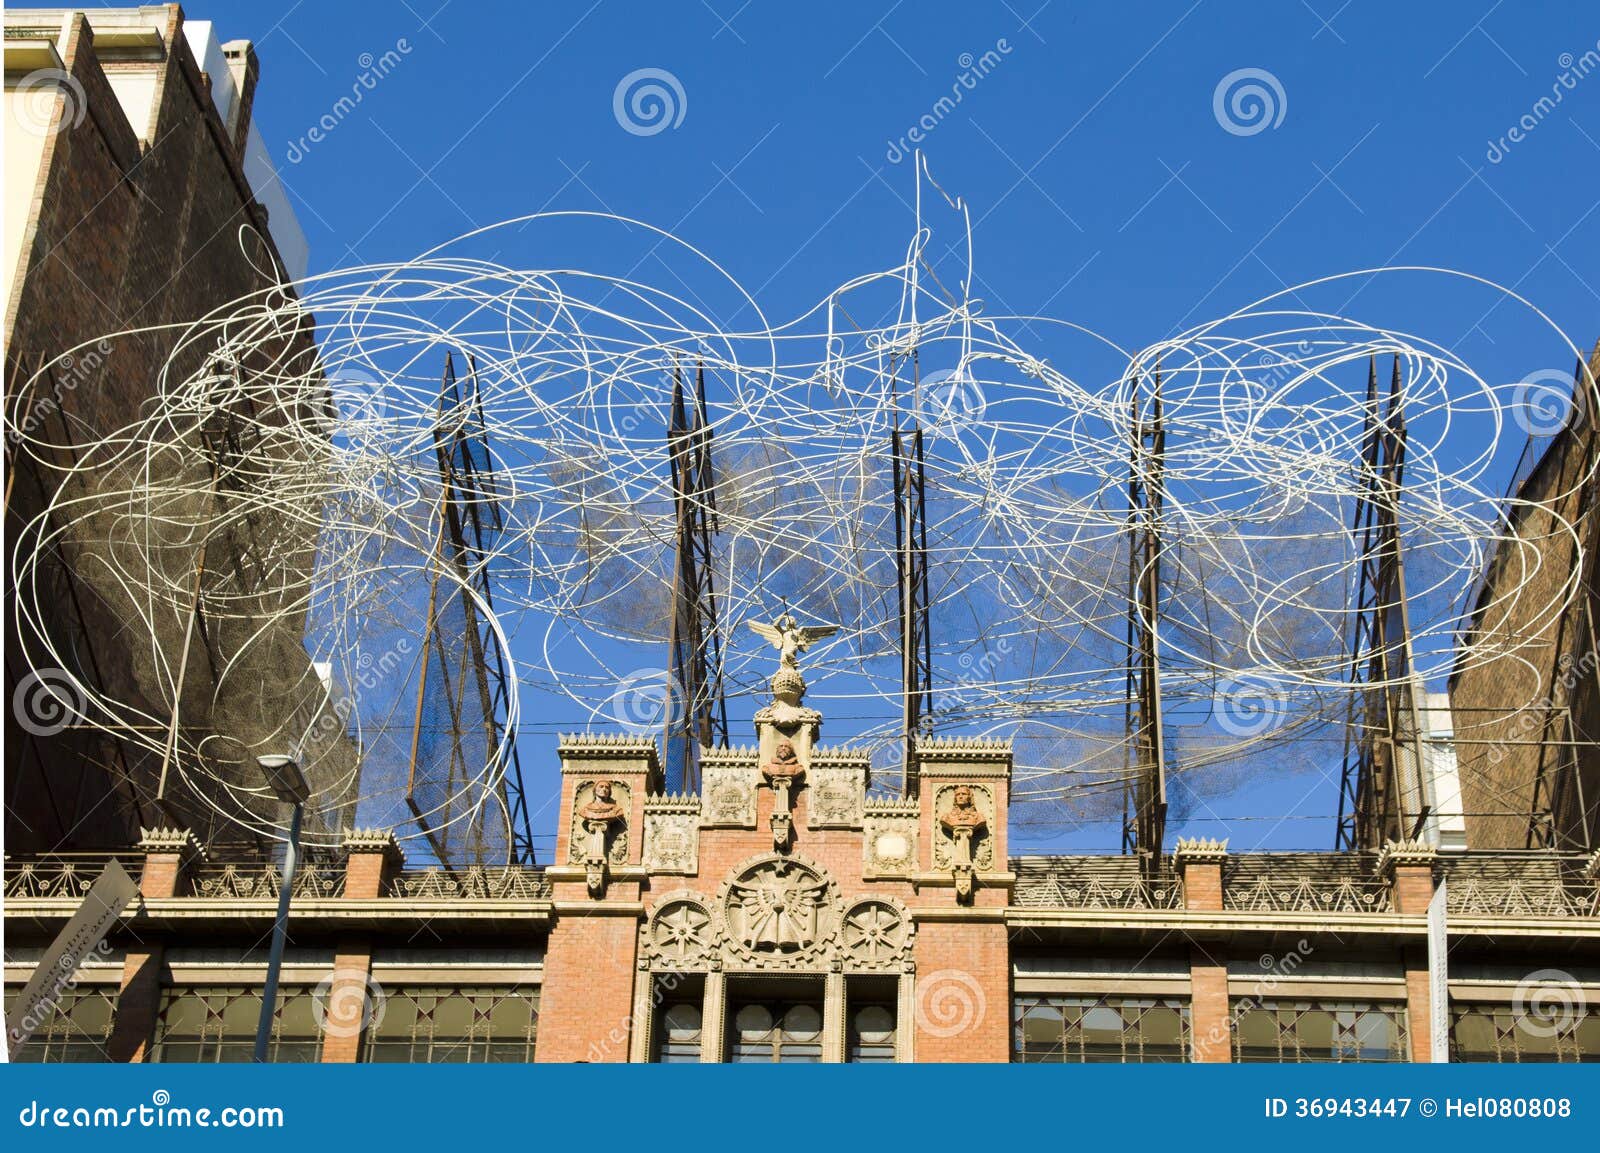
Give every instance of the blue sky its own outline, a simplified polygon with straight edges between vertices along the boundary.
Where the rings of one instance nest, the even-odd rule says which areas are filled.
[[[898,159],[913,126],[931,116],[922,144],[937,180],[972,206],[979,294],[994,312],[1051,313],[1135,348],[1303,281],[1355,269],[1403,264],[1451,267],[1510,286],[1542,308],[1581,347],[1600,336],[1600,73],[1577,78],[1556,107],[1537,108],[1600,42],[1600,13],[1590,4],[1303,2],[1088,5],[1067,3],[758,5],[722,0],[677,4],[396,3],[276,5],[219,0],[187,8],[190,18],[215,20],[220,39],[252,38],[263,66],[254,114],[311,243],[311,271],[405,258],[471,229],[539,210],[604,210],[666,227],[719,260],[777,318],[804,311],[847,278],[897,262],[911,233],[912,162]],[[1546,329],[1455,295],[1396,292],[1363,304],[1452,348],[1492,380],[1571,365],[1571,356]],[[612,107],[619,80],[645,67],[670,72],[683,90],[682,121],[650,136],[625,131]],[[1274,122],[1256,131],[1229,131],[1214,106],[1219,82],[1242,68],[1271,74]],[[1333,786],[1301,778],[1285,786],[1252,785],[1216,803],[1215,814],[1273,814],[1314,791],[1302,814],[1332,814]],[[1329,845],[1331,821],[1277,826],[1197,825],[1186,831],[1232,835],[1243,848]],[[320,142],[306,134],[386,51],[399,61]],[[935,107],[986,52],[991,62],[953,110]],[[547,734],[523,743],[525,762],[548,763]]]

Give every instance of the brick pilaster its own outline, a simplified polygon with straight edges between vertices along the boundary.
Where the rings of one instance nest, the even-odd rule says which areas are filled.
[[[1191,1059],[1197,1063],[1227,1063],[1232,1061],[1232,1027],[1226,956],[1216,949],[1195,944],[1191,950],[1191,993],[1190,1014],[1191,1036]]]
[[[140,879],[140,896],[146,899],[173,898],[187,891],[187,872],[190,866],[204,857],[204,851],[189,830],[158,828],[141,830],[141,839],[137,847],[145,854]]]
[[[165,969],[164,944],[153,940],[126,951],[116,1014],[108,1046],[108,1056],[118,1062],[139,1063],[148,1061],[160,1011]],[[200,845],[189,830],[159,828],[142,830],[138,847],[145,854],[139,882],[141,900],[166,899],[187,891],[187,869],[205,855]]]
[[[916,968],[911,997],[911,1020],[898,1022],[898,1028],[911,1030],[914,1059],[919,1062],[1008,1062],[1011,1057],[1012,1008],[1008,933],[1001,914],[976,909],[966,919],[919,921],[914,948]]]
[[[1380,853],[1377,865],[1378,873],[1389,881],[1392,908],[1397,912],[1406,915],[1425,915],[1434,894],[1434,870],[1436,851],[1432,846],[1423,842],[1392,842],[1385,845]]]
[[[649,972],[636,969],[640,910],[611,901],[574,904],[561,912],[548,939],[536,1061],[605,1063],[629,1061],[632,1045],[635,980],[650,980]]]
[[[1431,1008],[1430,976],[1425,950],[1413,947],[1405,949],[1405,978],[1407,998],[1407,1028],[1411,1061],[1421,1063],[1432,1061]]]
[[[383,992],[371,978],[371,944],[363,937],[345,937],[337,944],[330,987],[320,1008],[322,1039],[320,1058],[323,1063],[354,1063],[359,1059],[365,1028],[373,1016],[375,999],[383,996]],[[392,876],[404,864],[404,855],[391,831],[353,830],[346,833],[342,847],[346,855],[344,899],[375,899],[383,895]]]
[[[1391,905],[1395,911],[1407,916],[1424,916],[1435,893],[1434,869],[1437,852],[1432,845],[1419,841],[1390,841],[1380,852],[1377,869],[1390,885]],[[1417,1062],[1431,1061],[1431,995],[1426,950],[1409,946],[1405,951],[1405,967],[1407,1028],[1411,1060]]]

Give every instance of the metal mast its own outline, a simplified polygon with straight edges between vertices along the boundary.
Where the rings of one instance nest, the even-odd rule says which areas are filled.
[[[1138,855],[1142,869],[1152,869],[1161,855],[1167,811],[1158,634],[1165,439],[1162,410],[1161,371],[1157,365],[1148,410],[1141,395],[1142,381],[1136,376],[1131,400],[1132,436],[1128,489],[1129,577],[1127,635],[1126,721],[1128,770],[1125,780],[1123,850]]]
[[[1376,358],[1370,358],[1362,461],[1363,495],[1358,502],[1351,528],[1362,554],[1350,648],[1350,700],[1346,726],[1336,845],[1340,849],[1372,849],[1387,839],[1418,836],[1429,811],[1422,801],[1424,757],[1410,657],[1410,639],[1398,513],[1403,481],[1406,444],[1399,357],[1395,356],[1386,410],[1380,418]]]
[[[926,479],[923,433],[914,416],[903,430],[897,413],[891,436],[896,544],[897,631],[901,656],[905,769],[902,791],[907,798],[918,794],[916,743],[922,730],[931,720],[931,694],[932,672],[925,487]],[[918,357],[913,351],[913,388],[920,388]]]
[[[714,582],[713,539],[718,527],[711,448],[712,432],[707,416],[704,365],[697,366],[692,420],[686,405],[681,371],[675,369],[668,443],[676,525],[676,551],[665,723],[665,758],[668,790],[695,791],[700,784],[699,763],[701,747],[728,746],[728,728]]]
[[[488,559],[494,537],[503,530],[503,518],[494,484],[474,360],[468,357],[468,388],[465,396],[458,383],[451,353],[447,352],[442,379],[439,420],[433,434],[441,481],[440,526],[436,541],[412,739],[406,800],[444,866],[451,868],[460,862],[441,833],[426,821],[427,785],[417,774],[425,706],[429,699],[430,655],[435,654],[439,687],[432,692],[447,714],[451,737],[449,784],[470,779],[474,768],[465,762],[464,737],[480,717],[490,761],[508,741],[502,790],[510,828],[510,861],[521,864],[535,863],[531,826],[514,733],[505,731],[510,686],[500,645],[486,622],[480,620],[473,597],[457,594],[464,620],[462,660],[453,662],[448,652],[457,639],[442,632],[439,575],[445,564],[493,611]],[[470,685],[477,698],[475,708],[465,697]]]

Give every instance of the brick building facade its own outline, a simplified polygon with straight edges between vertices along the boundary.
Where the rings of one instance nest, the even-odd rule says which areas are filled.
[[[210,313],[304,273],[304,241],[251,118],[259,68],[248,41],[218,44],[207,23],[188,23],[176,6],[82,10],[5,10],[7,132],[5,274],[6,401],[12,422],[7,452],[6,700],[40,695],[39,669],[95,687],[137,717],[180,725],[186,749],[270,732],[297,710],[317,706],[315,678],[303,648],[303,620],[264,603],[259,617],[282,616],[277,626],[256,633],[256,621],[189,623],[206,597],[245,584],[250,557],[278,530],[269,522],[244,531],[220,524],[166,549],[159,563],[195,573],[194,613],[152,611],[134,601],[94,554],[120,544],[39,519],[75,468],[79,494],[129,463],[103,441],[133,429],[164,379],[182,379],[202,365],[206,349],[184,341],[185,327]],[[28,726],[12,708],[6,712],[5,791],[7,844],[15,850],[117,847],[136,842],[140,827],[179,817],[209,835],[207,807],[173,794],[163,819],[150,801],[165,767],[150,742],[116,740],[86,726]],[[32,539],[48,541],[36,579],[19,589],[12,550]],[[315,367],[317,351],[309,324],[267,354]],[[212,671],[229,665],[261,668],[250,691],[220,691]],[[315,541],[272,541],[292,566],[308,567]],[[18,621],[18,597],[38,605],[44,637]],[[185,671],[176,695],[156,654],[169,654]],[[197,442],[178,446],[200,462],[216,455]],[[199,505],[162,510],[173,518],[206,516]],[[288,686],[276,700],[261,700],[261,684]],[[73,690],[55,688],[69,707]]]
[[[1012,763],[1007,743],[926,740],[916,798],[876,796],[865,755],[821,743],[819,715],[803,707],[796,671],[782,670],[751,747],[707,751],[697,794],[665,795],[655,743],[645,737],[595,735],[561,739],[561,827],[556,862],[542,868],[410,869],[390,834],[350,834],[341,857],[315,861],[297,878],[272,1051],[275,1061],[1170,1061],[1431,1059],[1426,910],[1440,883],[1448,888],[1452,1058],[1460,1060],[1597,1060],[1600,1051],[1600,881],[1594,859],[1546,851],[1441,853],[1423,844],[1392,844],[1379,853],[1231,854],[1223,842],[1183,841],[1147,875],[1128,857],[1008,857],[1005,836]],[[128,867],[143,870],[143,894],[18,1059],[248,1060],[279,874],[264,860],[212,859],[186,833],[151,833]],[[101,861],[57,856],[7,860],[8,992],[18,990]]]
[[[1600,843],[1600,670],[1595,628],[1600,592],[1593,567],[1600,548],[1597,463],[1600,451],[1593,398],[1600,359],[1599,344],[1587,365],[1578,365],[1568,418],[1551,437],[1531,439],[1505,511],[1514,546],[1503,542],[1487,564],[1463,650],[1472,659],[1451,679],[1450,694],[1469,844],[1485,849],[1549,846],[1578,851]]]

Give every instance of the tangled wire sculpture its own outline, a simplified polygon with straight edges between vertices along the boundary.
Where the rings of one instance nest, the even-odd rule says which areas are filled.
[[[1426,679],[1516,650],[1455,645],[1491,550],[1523,549],[1522,577],[1496,595],[1541,597],[1540,613],[1560,614],[1577,592],[1576,579],[1541,580],[1536,546],[1508,529],[1505,451],[1559,388],[1488,382],[1444,345],[1303,304],[1318,292],[1350,293],[1377,277],[1471,282],[1551,323],[1509,290],[1441,269],[1369,270],[1298,286],[1135,351],[1047,317],[989,315],[971,292],[971,251],[960,283],[941,282],[921,223],[901,263],[844,284],[803,316],[775,324],[721,266],[680,239],[638,221],[555,212],[501,223],[404,262],[343,269],[238,300],[182,329],[138,418],[64,457],[28,417],[52,387],[44,373],[25,386],[8,417],[13,444],[56,481],[54,497],[16,542],[16,568],[35,669],[76,667],[47,638],[43,558],[65,549],[137,639],[130,689],[72,681],[84,720],[148,749],[227,819],[276,836],[285,816],[244,768],[254,750],[291,742],[317,786],[313,838],[355,821],[418,836],[419,821],[494,826],[505,745],[433,753],[426,790],[411,777],[429,598],[487,626],[511,673],[507,720],[529,732],[558,713],[567,726],[660,732],[677,526],[665,439],[674,384],[704,371],[714,459],[715,571],[727,692],[736,709],[758,706],[771,661],[740,623],[786,602],[799,617],[843,626],[806,661],[812,696],[835,730],[897,757],[900,699],[890,429],[916,421],[924,435],[936,731],[1001,733],[1018,738],[1017,820],[1091,819],[1120,804],[1126,769],[1129,476],[1158,372],[1164,413],[1160,661],[1175,743],[1170,771],[1200,792],[1231,787],[1230,771],[1294,771],[1285,749],[1344,718],[1361,551],[1351,516],[1372,482],[1360,464],[1377,412],[1367,399],[1369,360],[1398,375],[1407,453],[1399,505],[1415,676]],[[699,272],[681,295],[625,274],[509,267],[462,251],[536,230],[603,224],[627,229]],[[498,524],[460,567],[438,564],[443,502],[437,438],[465,420],[481,431],[490,483],[471,495]],[[203,680],[183,675],[181,635],[198,615],[214,665]],[[440,371],[447,351],[461,374],[466,402],[441,406]],[[243,732],[228,716],[277,718]],[[1581,525],[1556,525],[1580,549]]]

